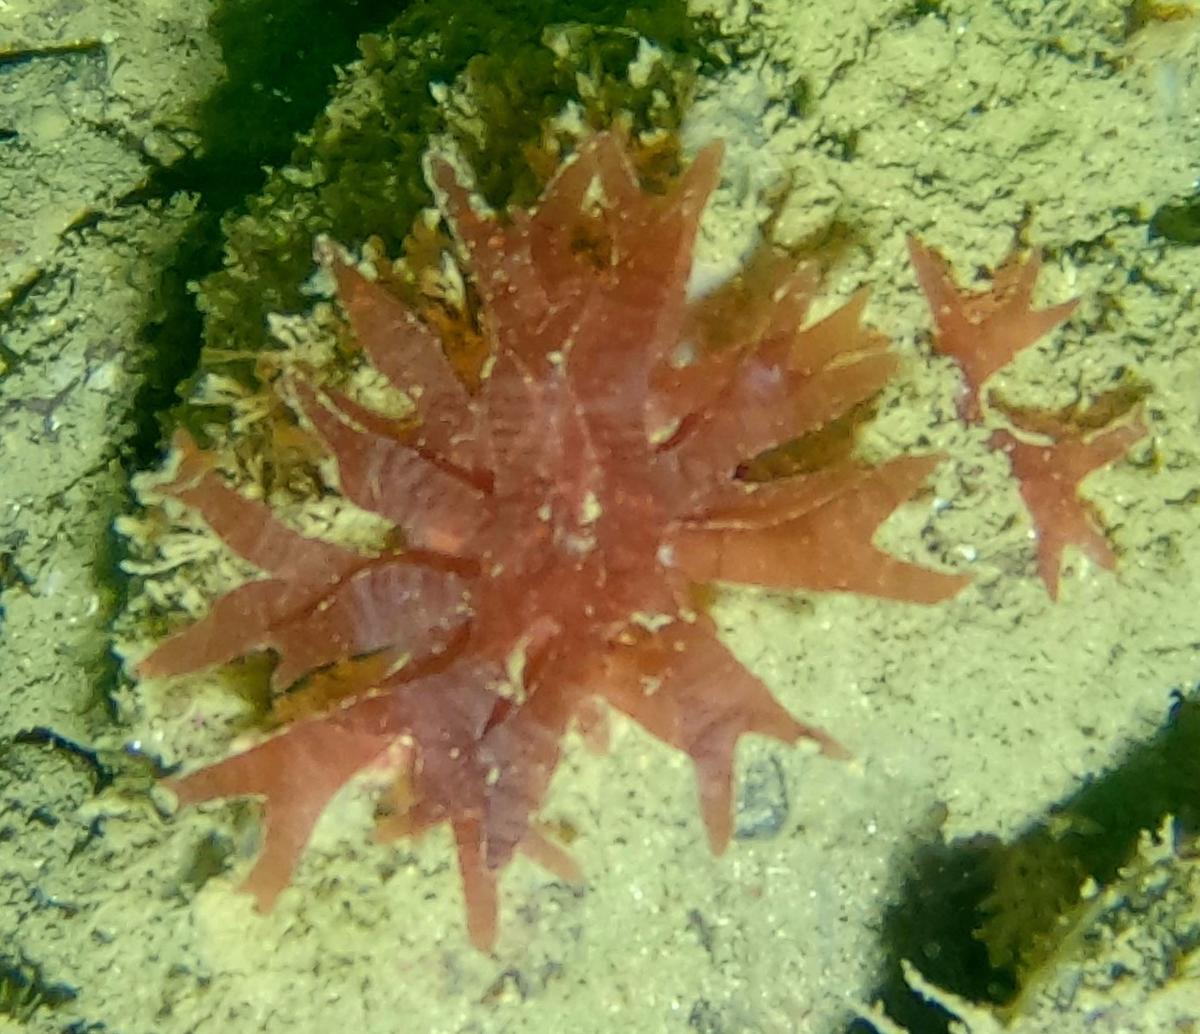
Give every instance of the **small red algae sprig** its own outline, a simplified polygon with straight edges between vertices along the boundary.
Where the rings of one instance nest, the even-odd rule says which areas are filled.
[[[1004,427],[993,431],[989,445],[1006,453],[1035,528],[1038,573],[1052,599],[1058,596],[1063,552],[1069,546],[1079,547],[1094,562],[1107,569],[1115,568],[1116,557],[1088,504],[1079,495],[1079,485],[1088,474],[1121,458],[1147,431],[1138,413],[1120,425],[1097,428],[1087,414],[1032,413],[1005,406],[993,397],[993,404],[1003,412],[1019,435]],[[910,236],[909,251],[919,283],[935,319],[934,349],[956,361],[965,382],[959,401],[959,413],[968,423],[984,424],[983,391],[988,379],[1071,315],[1080,300],[1073,299],[1042,310],[1033,310],[1032,298],[1042,261],[1037,251],[1022,262],[1014,252],[995,271],[990,288],[975,292],[958,288],[946,260],[936,251]]]
[[[278,657],[271,677],[281,730],[244,752],[171,781],[183,804],[243,794],[265,798],[265,845],[245,885],[266,909],[287,884],[317,818],[339,786],[368,766],[390,766],[396,781],[379,808],[381,836],[414,835],[447,822],[455,838],[472,942],[487,950],[497,937],[497,877],[519,851],[566,879],[579,879],[573,860],[535,822],[571,722],[592,725],[599,699],[691,757],[711,848],[719,853],[732,836],[732,763],[738,738],[752,732],[790,743],[806,737],[834,756],[842,751],[827,734],[792,717],[720,641],[696,587],[710,581],[859,593],[928,603],[952,597],[967,580],[900,561],[871,544],[877,527],[919,488],[941,457],[909,455],[872,468],[842,456],[822,468],[758,484],[743,477],[746,461],[840,419],[877,393],[896,370],[885,339],[859,323],[865,294],[810,326],[804,319],[815,285],[810,268],[777,265],[742,300],[741,321],[715,335],[702,315],[722,306],[686,296],[698,219],[718,176],[721,148],[710,145],[662,194],[643,190],[621,136],[605,132],[586,139],[557,172],[534,209],[482,214],[450,164],[432,160],[428,172],[457,249],[486,357],[475,378],[460,375],[434,325],[385,286],[328,253],[339,300],[365,359],[413,402],[415,421],[396,421],[294,371],[280,377],[275,388],[335,460],[340,495],[394,525],[396,546],[371,555],[301,535],[226,481],[185,435],[177,439],[178,468],[161,490],[186,504],[262,575],[216,599],[207,615],[162,642],[139,664],[142,677],[180,676],[267,649]]]

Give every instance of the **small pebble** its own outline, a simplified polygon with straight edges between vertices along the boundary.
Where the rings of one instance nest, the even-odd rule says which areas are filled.
[[[789,802],[783,769],[776,757],[757,759],[749,765],[742,776],[736,802],[734,836],[738,839],[755,839],[771,837],[779,833],[787,819],[789,812]]]

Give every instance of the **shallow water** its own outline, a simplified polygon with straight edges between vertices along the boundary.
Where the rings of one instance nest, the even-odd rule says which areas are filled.
[[[179,687],[138,686],[113,655],[185,611],[199,615],[234,567],[179,507],[169,513],[201,572],[180,592],[170,570],[129,584],[113,573],[126,549],[110,528],[154,542],[164,529],[130,497],[126,466],[142,388],[171,342],[162,285],[205,202],[169,190],[152,202],[138,192],[155,164],[177,162],[196,131],[194,103],[220,76],[220,55],[206,29],[207,7],[10,4],[0,9],[0,774],[0,1013],[15,1029],[143,1032],[311,1030],[354,1024],[366,1031],[843,1031],[883,995],[879,1031],[943,1029],[901,989],[902,971],[976,1031],[993,1030],[1008,1007],[1016,1030],[1159,1030],[1195,1021],[1196,880],[1190,860],[1191,712],[1183,703],[1196,678],[1200,384],[1194,245],[1148,234],[1154,213],[1195,196],[1199,98],[1195,21],[1151,22],[1133,33],[1120,4],[855,3],[838,8],[784,1],[710,6],[746,52],[701,77],[681,135],[688,149],[725,139],[723,176],[702,223],[697,259],[705,284],[717,282],[763,233],[827,266],[816,318],[870,285],[866,321],[891,338],[901,366],[857,436],[860,455],[874,463],[914,451],[945,453],[926,490],[888,521],[876,542],[903,560],[971,574],[973,583],[951,602],[925,606],[838,593],[722,589],[712,609],[722,640],[798,719],[827,731],[851,753],[845,762],[751,737],[740,746],[735,841],[720,858],[709,852],[686,759],[620,719],[602,757],[573,735],[542,814],[585,870],[582,889],[518,860],[502,881],[500,939],[492,956],[470,948],[450,838],[440,828],[419,841],[371,842],[372,785],[358,785],[328,809],[289,889],[266,917],[236,890],[262,837],[259,811],[249,802],[179,810],[150,784],[156,761],[194,767],[222,756],[247,726],[266,668],[251,666]],[[1112,572],[1068,548],[1056,602],[1037,576],[1033,527],[1006,456],[987,444],[1014,411],[1076,409],[1117,389],[1141,402],[1149,435],[1082,487],[1117,558]],[[1009,404],[972,425],[959,417],[960,375],[934,348],[934,324],[905,251],[908,233],[943,251],[961,284],[983,290],[1015,242],[1044,254],[1035,307],[1081,298],[1073,313],[989,382]],[[311,361],[326,361],[312,319],[274,324]],[[1040,934],[1020,908],[1060,908],[1065,931]],[[993,959],[973,935],[990,914]],[[219,439],[228,409],[207,409]]]

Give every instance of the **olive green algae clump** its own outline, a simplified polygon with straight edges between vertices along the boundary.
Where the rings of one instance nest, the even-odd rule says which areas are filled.
[[[675,0],[645,8],[548,2],[503,2],[469,7],[441,2],[416,4],[382,34],[360,40],[361,59],[342,72],[332,101],[313,129],[299,140],[289,166],[271,171],[264,189],[240,213],[226,219],[225,267],[199,283],[199,301],[206,320],[201,366],[251,379],[256,352],[270,345],[266,316],[310,308],[304,283],[313,270],[312,241],[322,234],[354,247],[372,237],[387,254],[397,254],[416,217],[432,200],[421,173],[421,158],[432,137],[448,138],[478,174],[477,188],[493,207],[532,201],[553,164],[545,159],[562,136],[552,122],[566,110],[592,127],[623,119],[634,131],[675,133],[688,102],[697,72],[720,61],[716,30],[688,19],[684,4]]]

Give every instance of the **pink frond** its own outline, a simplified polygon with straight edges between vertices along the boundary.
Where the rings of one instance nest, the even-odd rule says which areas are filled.
[[[463,555],[488,514],[488,502],[483,492],[462,477],[426,459],[416,449],[373,431],[355,428],[304,380],[294,379],[289,383],[301,409],[338,460],[338,473],[343,493],[353,502],[392,521],[404,534],[409,547],[451,555]]]
[[[338,286],[338,298],[347,313],[357,341],[377,369],[412,402],[420,422],[414,434],[413,445],[459,466],[474,467],[475,416],[473,404],[467,391],[454,372],[435,333],[404,304],[383,286],[362,276],[355,268],[339,262],[333,266]]]
[[[780,588],[855,592],[867,595],[925,603],[939,602],[957,594],[970,581],[966,576],[945,574],[899,560],[871,544],[878,526],[915,491],[941,458],[936,456],[903,457],[876,468],[861,468],[822,504],[794,518],[763,526],[697,522],[677,525],[670,538],[675,565],[697,581],[724,581]]]
[[[920,286],[926,297],[936,324],[935,350],[956,360],[967,382],[967,390],[960,404],[964,419],[978,420],[980,394],[987,379],[1021,352],[1070,316],[1079,302],[1078,298],[1036,312],[1032,307],[1032,295],[1041,264],[1040,255],[1035,252],[1023,262],[1014,253],[996,270],[991,287],[977,293],[958,288],[946,259],[911,235],[907,246]]]
[[[244,752],[166,783],[184,805],[233,796],[256,796],[264,798],[264,820],[263,849],[241,888],[253,895],[260,911],[268,911],[281,891],[288,885],[298,860],[322,811],[337,791],[359,771],[375,760],[388,747],[389,739],[343,728],[337,722],[323,720],[298,723]]]
[[[1004,430],[993,433],[992,444],[1007,454],[1036,531],[1038,572],[1052,600],[1058,598],[1062,554],[1068,546],[1077,546],[1094,562],[1107,569],[1115,568],[1116,557],[1090,506],[1079,496],[1079,486],[1088,475],[1124,456],[1130,447],[1148,432],[1140,420],[1106,430],[1088,439],[1067,438],[1046,446],[1025,443]]]

